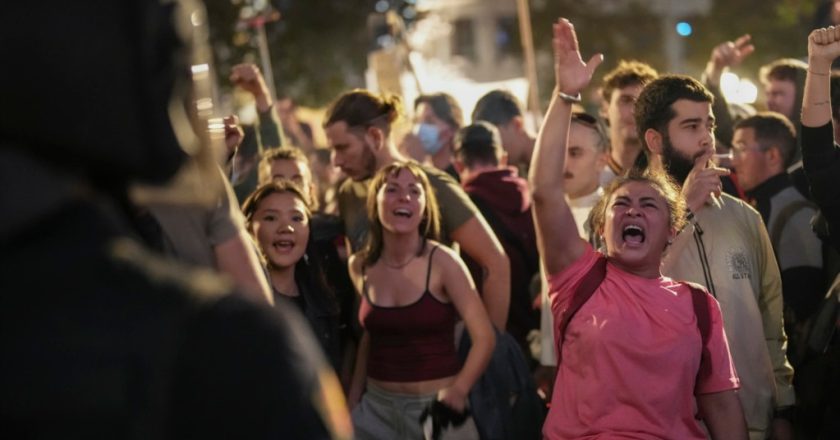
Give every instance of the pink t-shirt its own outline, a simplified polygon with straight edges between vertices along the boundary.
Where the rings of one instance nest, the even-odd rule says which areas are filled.
[[[710,372],[701,382],[695,384],[700,366],[702,339],[698,328],[690,289],[686,284],[664,277],[649,279],[624,272],[608,262],[605,278],[593,295],[579,310],[568,325],[562,347],[562,356],[553,392],[552,405],[543,429],[544,437],[553,439],[707,439],[696,418],[695,395],[737,389],[740,385],[731,360],[718,302],[708,294],[711,330],[707,346]],[[587,245],[585,255],[564,270],[548,277],[549,294],[556,325],[560,323],[561,312],[567,307],[576,288],[600,255]],[[555,337],[559,337],[559,331],[555,326]]]

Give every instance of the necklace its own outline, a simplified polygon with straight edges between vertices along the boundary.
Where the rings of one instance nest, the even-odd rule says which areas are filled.
[[[410,258],[404,262],[395,264],[393,263],[389,263],[385,258],[381,258],[382,263],[387,267],[393,269],[398,270],[404,268],[416,258],[416,254],[412,254]]]
[[[385,259],[384,255],[380,256],[380,260],[386,267],[397,270],[401,269],[405,267],[415,259],[421,252],[426,243],[425,239],[423,239],[417,252],[413,253],[412,254],[409,259],[404,262],[400,263],[390,263]]]

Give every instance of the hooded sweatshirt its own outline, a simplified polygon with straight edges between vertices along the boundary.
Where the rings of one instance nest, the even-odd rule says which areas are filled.
[[[502,169],[485,171],[473,176],[462,183],[464,190],[476,203],[498,238],[510,260],[511,274],[511,302],[508,325],[508,330],[524,348],[528,330],[539,328],[539,316],[531,305],[530,284],[533,277],[538,270],[538,257],[534,227],[531,211],[531,198],[526,180],[518,176],[517,170],[511,167]],[[475,281],[480,287],[481,271],[477,265],[465,258]]]

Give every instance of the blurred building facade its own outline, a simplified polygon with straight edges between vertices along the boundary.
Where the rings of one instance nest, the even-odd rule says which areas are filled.
[[[522,51],[515,0],[425,0],[418,3],[418,7],[427,13],[426,20],[432,23],[418,23],[417,30],[421,34],[413,47],[426,57],[457,66],[465,76],[479,82],[496,81],[523,76]]]
[[[434,22],[434,31],[423,32],[422,42],[412,46],[427,58],[436,59],[458,66],[465,76],[477,81],[496,81],[523,75],[522,46],[519,33],[516,0],[420,0],[417,7],[428,14],[425,20]],[[606,15],[623,13],[629,8],[645,8],[661,18],[660,23],[669,70],[677,72],[683,70],[684,48],[683,36],[675,32],[675,27],[682,20],[690,17],[709,14],[713,0],[580,0],[599,13]],[[530,0],[530,3],[541,3],[547,0]],[[418,26],[418,31],[423,29],[422,21]]]

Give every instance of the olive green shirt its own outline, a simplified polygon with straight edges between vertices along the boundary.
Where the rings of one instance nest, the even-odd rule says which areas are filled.
[[[442,170],[424,165],[419,165],[425,172],[435,192],[441,215],[441,242],[448,245],[452,244],[451,233],[477,214],[478,210],[460,186],[452,177]],[[364,247],[369,227],[366,208],[370,178],[359,182],[348,179],[341,185],[338,195],[339,212],[344,226],[345,234],[350,242],[353,253],[360,250]]]

